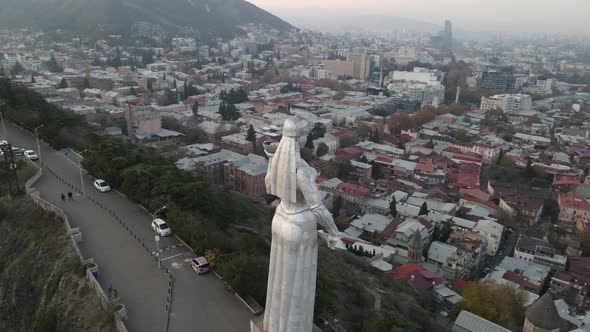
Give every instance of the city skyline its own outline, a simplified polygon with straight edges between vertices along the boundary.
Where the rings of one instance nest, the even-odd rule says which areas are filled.
[[[579,35],[586,34],[585,23],[590,7],[590,3],[577,0],[565,0],[558,3],[544,4],[531,0],[514,1],[502,0],[479,3],[467,0],[453,0],[442,2],[434,0],[411,1],[407,0],[371,0],[360,2],[328,0],[321,1],[303,0],[295,2],[285,2],[274,0],[247,0],[250,2],[296,25],[306,17],[321,13],[322,19],[333,20],[337,18],[348,19],[352,16],[375,15],[409,18],[430,23],[440,24],[446,19],[453,21],[458,28],[483,30],[496,32],[570,34]],[[563,21],[569,23],[564,26]]]

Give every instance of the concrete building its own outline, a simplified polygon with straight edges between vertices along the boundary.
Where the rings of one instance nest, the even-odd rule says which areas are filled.
[[[346,60],[323,60],[320,62],[324,65],[325,69],[339,76],[348,76],[352,77],[356,79],[366,80],[369,78],[370,70],[370,58],[368,54],[364,53],[346,53]]]
[[[266,193],[265,182],[265,178],[268,167],[268,161],[263,157],[252,154],[240,159],[229,161],[224,164],[224,185],[228,188],[246,195],[254,199],[260,197]]]
[[[485,219],[477,222],[477,223],[473,230],[479,233],[484,236],[487,240],[487,255],[494,256],[497,252],[499,248],[502,237],[504,226],[494,221]]]
[[[481,102],[480,109],[483,111],[492,111],[498,108],[502,109],[505,113],[516,112],[526,112],[531,111],[532,105],[532,98],[530,95],[522,94],[502,94],[498,95],[494,95],[489,97],[482,97]]]
[[[559,216],[560,221],[572,224],[579,220],[586,221],[590,219],[590,202],[586,201],[583,197],[579,196],[574,193],[561,193],[558,198],[558,203],[560,211]]]
[[[558,254],[556,250],[546,241],[530,237],[520,236],[514,250],[514,258],[529,262],[533,262],[542,265],[559,270],[564,270],[567,262],[567,257],[562,255]]]
[[[510,68],[504,68],[500,69],[487,69],[481,73],[481,77],[477,85],[480,89],[496,91],[500,91],[504,92],[515,88],[516,78],[515,80],[514,70]]]

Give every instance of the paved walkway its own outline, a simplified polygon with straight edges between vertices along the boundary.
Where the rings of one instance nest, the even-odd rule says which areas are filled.
[[[130,331],[166,331],[167,319],[169,318],[169,331],[249,331],[249,319],[253,316],[233,295],[224,290],[223,283],[212,274],[198,276],[190,267],[188,259],[193,256],[192,252],[175,237],[161,238],[159,246],[163,269],[158,269],[155,256],[156,248],[154,233],[150,228],[151,214],[116,192],[100,193],[93,188],[91,178],[83,174],[86,196],[82,197],[80,170],[77,157],[65,151],[57,151],[42,143],[41,156],[44,167],[44,174],[34,187],[40,191],[43,198],[63,209],[68,216],[73,227],[80,227],[84,240],[79,245],[84,256],[94,258],[100,269],[99,280],[104,290],[111,286],[117,290],[122,301],[128,308],[128,319],[126,323]],[[8,139],[12,145],[37,151],[34,137],[7,123]],[[61,201],[60,193],[74,192],[74,200]],[[173,288],[169,292],[170,278],[166,271],[173,275]],[[169,299],[171,311],[168,317],[167,307]]]

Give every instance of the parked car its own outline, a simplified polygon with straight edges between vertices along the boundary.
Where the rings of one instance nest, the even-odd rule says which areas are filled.
[[[34,161],[39,159],[39,157],[35,151],[31,150],[25,150],[24,153],[25,156],[29,159]]]
[[[201,274],[209,272],[211,268],[209,263],[206,259],[205,257],[199,256],[201,257],[196,257],[191,259],[191,265],[194,270],[199,274]]]
[[[5,145],[9,144],[8,143],[8,141],[6,139],[2,138],[0,138],[0,146]]]
[[[152,223],[152,229],[160,236],[168,236],[172,234],[172,232],[170,228],[167,223],[163,220],[158,218],[159,219],[154,219]]]
[[[104,180],[100,179],[96,179],[93,184],[94,184],[94,187],[99,191],[104,193],[110,191],[111,189],[110,185]]]
[[[14,156],[23,156],[24,154],[24,150],[16,147],[12,147],[12,151]]]

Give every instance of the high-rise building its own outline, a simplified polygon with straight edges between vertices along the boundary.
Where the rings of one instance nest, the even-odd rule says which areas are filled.
[[[478,83],[478,88],[486,90],[492,90],[501,92],[505,92],[509,90],[514,90],[516,81],[514,74],[514,70],[511,68],[501,68],[499,69],[488,69],[482,72],[481,78]]]
[[[446,20],[445,23],[445,28],[443,32],[442,41],[442,50],[443,52],[452,53],[453,51],[453,38],[452,27],[452,23],[450,20]]]

